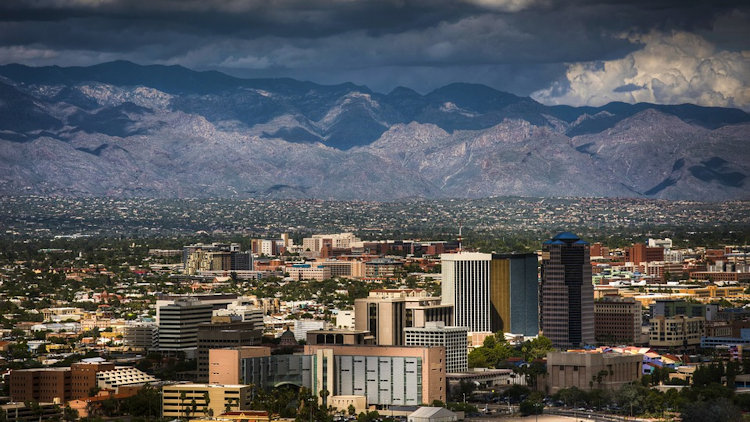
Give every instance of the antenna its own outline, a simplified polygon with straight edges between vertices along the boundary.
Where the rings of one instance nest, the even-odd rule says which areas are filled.
[[[462,250],[462,225],[459,225],[458,242],[458,252],[461,252]]]

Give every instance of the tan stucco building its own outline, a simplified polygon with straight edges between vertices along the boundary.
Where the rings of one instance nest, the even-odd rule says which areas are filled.
[[[639,354],[630,354],[572,351],[570,352],[552,352],[547,354],[547,385],[548,393],[553,394],[561,389],[575,387],[583,390],[600,389],[616,390],[626,384],[641,379],[643,356]]]
[[[162,387],[163,399],[163,417],[170,418],[196,419],[220,415],[227,411],[237,411],[250,409],[251,399],[251,387],[246,385],[189,384],[176,384]]]

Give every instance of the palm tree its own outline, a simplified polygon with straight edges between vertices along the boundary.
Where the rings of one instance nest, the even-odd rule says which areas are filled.
[[[191,415],[195,415],[195,414],[197,410],[197,403],[194,397],[192,400],[191,398],[190,409],[189,407],[190,413]]]
[[[185,414],[185,418],[187,419],[187,415],[185,413],[185,406],[186,394],[183,390],[180,394],[180,400],[182,413]]]
[[[209,409],[210,401],[211,401],[210,398],[208,391],[205,391],[203,397],[205,405],[204,406],[204,415],[208,417],[210,408]]]

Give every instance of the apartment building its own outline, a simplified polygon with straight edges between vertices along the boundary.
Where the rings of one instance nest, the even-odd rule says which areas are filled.
[[[665,348],[688,349],[698,347],[701,342],[701,338],[704,334],[705,330],[706,318],[701,316],[694,317],[683,315],[665,316],[661,315],[650,319],[649,342],[650,347],[659,348]]]

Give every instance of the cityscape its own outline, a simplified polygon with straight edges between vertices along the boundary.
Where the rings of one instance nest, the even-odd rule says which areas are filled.
[[[614,418],[702,418],[711,406],[737,416],[750,405],[742,391],[748,383],[750,333],[750,248],[744,244],[698,245],[698,240],[644,237],[630,243],[627,236],[588,239],[564,230],[522,250],[477,251],[492,245],[463,236],[463,226],[434,240],[378,238],[377,216],[404,215],[403,232],[426,230],[395,204],[340,204],[333,202],[252,202],[255,225],[233,223],[236,229],[199,234],[179,231],[148,233],[157,215],[168,221],[189,202],[73,200],[51,201],[33,198],[13,198],[5,203],[7,221],[2,262],[4,393],[10,402],[0,406],[9,419],[106,419],[126,416],[134,419],[243,420],[396,420],[420,416],[479,420],[541,414],[546,417],[608,416]],[[318,205],[335,205],[349,209],[344,225],[371,215],[370,226],[347,232],[301,234],[314,228],[297,225],[292,205],[325,215]],[[508,199],[483,200],[523,222],[530,219],[508,205],[517,202],[519,210],[532,203],[562,212],[584,204],[610,210],[610,199]],[[724,218],[746,237],[747,222],[730,218],[743,213],[742,202],[729,213],[727,204],[695,204],[695,219]],[[610,220],[632,219],[635,234],[647,227],[657,232],[674,230],[638,216],[636,210],[661,209],[635,200]],[[78,220],[81,232],[55,236],[50,226]],[[272,223],[260,210],[275,210],[286,206],[288,219]],[[530,240],[526,228],[504,232],[521,246]],[[123,226],[106,227],[104,211],[118,214]],[[279,231],[275,236],[251,237],[248,232],[272,233],[277,227],[293,228],[295,235]],[[468,222],[472,211],[481,207],[464,203],[456,207]],[[602,223],[587,221],[575,226],[594,233]],[[88,202],[91,213],[78,216],[74,205]],[[402,209],[425,209],[424,202],[407,202]],[[548,232],[555,218],[536,207],[531,216],[549,215]],[[62,216],[45,226],[45,212]],[[676,210],[687,205],[668,202]],[[694,227],[712,228],[694,220]]]
[[[711,2],[655,0],[0,0],[0,422],[750,422],[750,1]]]

